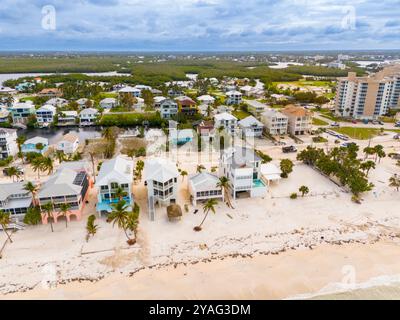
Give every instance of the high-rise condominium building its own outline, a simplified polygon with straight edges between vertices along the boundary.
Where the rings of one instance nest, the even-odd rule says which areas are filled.
[[[350,72],[347,77],[339,78],[337,88],[335,104],[336,114],[345,117],[349,117],[357,119],[375,119],[387,113],[388,109],[400,108],[400,64],[394,64],[386,67],[381,71],[373,75],[362,77],[357,77],[355,72]]]

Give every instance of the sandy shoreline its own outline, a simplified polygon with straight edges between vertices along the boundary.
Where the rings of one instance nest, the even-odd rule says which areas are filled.
[[[143,269],[130,277],[114,274],[94,283],[86,282],[74,282],[51,289],[38,288],[24,293],[18,293],[2,296],[2,299],[284,299],[312,293],[325,294],[339,290],[349,290],[373,278],[385,275],[394,277],[400,274],[400,261],[398,257],[400,243],[389,241],[383,241],[373,244],[323,245],[313,249],[292,250],[278,255],[257,255],[252,258],[229,258],[191,265],[180,265],[161,268]],[[354,268],[354,286],[348,283],[349,272]]]

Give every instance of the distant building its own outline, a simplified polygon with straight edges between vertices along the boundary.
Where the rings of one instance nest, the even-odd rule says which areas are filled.
[[[349,72],[348,77],[338,79],[335,102],[335,113],[340,116],[345,117],[349,117],[357,119],[376,119],[387,113],[389,109],[393,109],[400,108],[400,64],[395,64],[387,67],[375,74],[364,77],[357,77],[355,72]]]
[[[224,102],[228,105],[240,105],[242,102],[242,96],[243,96],[241,92],[232,90],[234,91],[230,91],[226,92],[226,102]]]
[[[208,141],[213,138],[214,138],[215,133],[214,122],[212,121],[207,121],[203,120],[197,127],[197,134],[203,139],[207,141]]]
[[[80,109],[90,108],[93,107],[94,103],[94,101],[86,98],[83,98],[76,100],[76,102],[78,105]]]
[[[178,105],[174,100],[170,99],[166,99],[160,103],[160,113],[162,118],[165,119],[170,119],[175,116],[178,112]]]
[[[55,98],[63,96],[62,95],[62,91],[60,89],[56,88],[46,88],[42,90],[38,93],[38,96],[43,97]]]
[[[204,95],[197,97],[197,100],[200,101],[201,104],[211,105],[214,104],[215,100],[215,98],[209,95]]]
[[[29,116],[35,113],[35,107],[31,101],[27,101],[29,102],[17,103],[10,108],[10,110],[12,117],[14,123],[26,123]]]
[[[24,154],[33,152],[43,154],[47,151],[49,146],[49,142],[47,138],[39,137],[35,137],[25,141],[21,146],[21,150]],[[39,144],[43,147],[42,149],[38,149],[38,144]]]
[[[86,126],[95,125],[99,115],[100,114],[98,110],[94,108],[89,108],[82,110],[79,115],[80,123],[80,124]]]
[[[139,89],[128,86],[126,86],[119,90],[118,92],[120,96],[124,94],[129,94],[133,97],[138,98],[136,97],[140,97],[141,93],[141,90]]]
[[[264,125],[258,120],[253,116],[249,116],[239,121],[238,124],[239,127],[242,131],[242,135],[245,137],[261,137],[263,133]]]
[[[270,135],[283,135],[287,134],[288,130],[288,117],[282,113],[276,110],[272,109],[267,109],[266,111],[261,114],[261,120],[265,126],[267,131]]]
[[[51,105],[43,105],[43,106],[36,110],[36,115],[37,121],[39,125],[50,124],[54,121],[54,117],[56,113],[56,107],[55,107]]]
[[[255,116],[259,116],[262,113],[268,109],[268,106],[256,100],[245,100],[246,105],[247,103],[248,111]]]
[[[57,150],[62,152],[66,154],[73,154],[78,150],[79,144],[79,140],[78,136],[68,133],[69,134],[64,135],[57,145]]]
[[[295,135],[302,135],[310,132],[312,128],[312,117],[313,113],[303,107],[291,105],[285,107],[281,112],[288,117],[288,133]]]
[[[116,107],[117,105],[117,100],[114,98],[106,98],[100,101],[100,107],[104,109],[111,109]]]
[[[13,129],[0,128],[0,159],[5,159],[10,156],[15,156],[18,152],[18,146],[16,142],[17,136],[17,130]]]
[[[179,112],[183,113],[184,115],[191,116],[195,115],[198,111],[196,107],[196,104],[191,98],[187,97],[182,97],[181,99],[177,98]]]
[[[222,127],[227,132],[233,135],[236,131],[238,119],[231,114],[224,112],[226,113],[216,114],[214,117],[214,128],[217,130]]]
[[[10,113],[5,107],[1,106],[0,107],[0,123],[4,123],[9,122],[9,119]]]
[[[50,98],[46,103],[46,105],[51,105],[55,107],[63,107],[67,105],[68,105],[68,100],[61,98]]]
[[[58,115],[58,124],[59,126],[74,125],[76,124],[78,116],[78,112],[76,111],[60,111],[60,112]]]
[[[157,110],[159,110],[162,102],[167,99],[168,98],[166,98],[162,96],[157,96],[153,98],[154,104],[154,108]]]

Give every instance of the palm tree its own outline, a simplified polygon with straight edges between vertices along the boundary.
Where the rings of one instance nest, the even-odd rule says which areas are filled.
[[[64,161],[65,161],[66,157],[64,153],[65,152],[60,151],[56,151],[54,155],[56,159],[57,159],[60,164]]]
[[[221,188],[222,192],[227,195],[226,196],[227,202],[229,207],[233,208],[233,207],[230,200],[229,190],[231,187],[230,181],[228,177],[223,176],[219,178],[219,182],[217,183],[217,187]]]
[[[97,232],[98,226],[94,224],[95,219],[96,219],[95,215],[90,215],[88,218],[86,228],[87,233],[86,238],[87,243],[91,235],[93,237],[96,233]]]
[[[31,162],[31,164],[33,171],[38,173],[38,181],[40,178],[40,171],[42,170],[43,164],[43,157],[36,157],[38,158],[34,158]]]
[[[365,153],[364,160],[366,160],[368,156],[376,154],[375,153],[375,148],[371,147],[367,147],[363,149],[364,155]]]
[[[18,149],[21,154],[22,150],[22,146],[27,139],[26,136],[22,135],[20,136],[18,136],[16,140],[16,141],[18,148]]]
[[[52,173],[54,168],[53,164],[53,160],[49,157],[43,157],[42,162],[42,171],[48,171],[48,174],[50,174]]]
[[[302,185],[299,189],[299,192],[301,192],[303,198],[304,196],[304,195],[309,193],[309,189],[308,187],[303,185],[303,187]]]
[[[188,174],[187,171],[183,170],[180,172],[180,174],[182,177],[182,181],[184,181],[185,176],[189,175]]]
[[[8,234],[7,228],[11,221],[10,216],[10,214],[5,212],[2,210],[0,210],[0,224],[2,227],[2,228],[6,234],[11,244],[13,242],[9,233]]]
[[[133,232],[135,238],[128,240],[128,244],[131,245],[135,244],[136,243],[137,235],[137,230],[139,222],[140,207],[138,206],[136,202],[134,203],[134,207],[132,211],[128,213],[126,221],[126,228],[132,232]]]
[[[398,174],[394,174],[389,180],[389,186],[392,187],[396,188],[397,191],[399,191],[400,185],[400,178],[396,175]]]
[[[140,181],[142,177],[142,173],[144,169],[144,165],[145,165],[143,160],[138,160],[136,164],[135,174],[137,177],[139,181]]]
[[[194,228],[195,231],[200,231],[202,230],[202,226],[208,215],[210,211],[214,213],[215,214],[216,212],[215,207],[217,204],[217,200],[215,199],[210,199],[204,204],[203,209],[203,213],[204,211],[205,215],[202,221],[199,225]]]
[[[377,158],[379,158],[379,163],[382,157],[383,159],[386,155],[386,153],[384,151],[384,147],[381,145],[377,145],[374,147],[375,155],[376,153],[375,162],[377,161]]]
[[[127,232],[128,206],[129,208],[129,206],[125,200],[120,200],[119,202],[111,205],[113,210],[112,211],[108,216],[107,221],[107,222],[111,223],[112,221],[113,225],[113,227],[116,223],[119,228],[123,230],[129,242],[130,238]]]
[[[205,171],[205,167],[201,164],[199,165],[197,165],[197,167],[196,172],[199,173],[201,173],[204,169]]]
[[[119,186],[115,191],[115,195],[119,200],[123,200],[123,198],[127,196],[127,192],[121,187]]]
[[[17,167],[13,166],[11,167],[9,167],[5,170],[7,170],[7,175],[14,180],[13,181],[13,182],[15,181],[15,177],[18,178],[21,176],[21,172]]]
[[[63,217],[65,217],[66,228],[68,227],[68,223],[67,214],[70,212],[71,206],[69,203],[62,203],[60,206],[60,212],[61,212]]]
[[[34,206],[36,203],[36,193],[38,189],[38,187],[31,182],[27,182],[24,186],[24,190],[25,190],[31,193]]]
[[[42,143],[38,143],[35,145],[35,149],[41,152],[45,147]]]
[[[368,177],[369,172],[371,169],[375,169],[376,165],[374,161],[369,160],[360,164],[360,168],[361,170],[366,172],[366,176]]]
[[[51,231],[54,232],[53,223],[54,218],[53,213],[53,204],[50,202],[47,203],[41,206],[41,210],[47,217],[47,221],[50,221]]]

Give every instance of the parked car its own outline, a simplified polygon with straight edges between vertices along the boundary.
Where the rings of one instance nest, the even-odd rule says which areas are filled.
[[[285,146],[287,147],[282,147],[283,154],[284,153],[292,153],[297,152],[297,148],[294,146]]]
[[[336,122],[335,122],[331,124],[331,127],[340,127],[340,124]]]
[[[353,124],[357,124],[359,122],[357,120],[353,120],[351,121]]]
[[[397,134],[393,136],[393,139],[397,139],[395,140],[400,139],[400,134]]]
[[[396,122],[395,125],[395,127],[400,127],[400,122]]]

